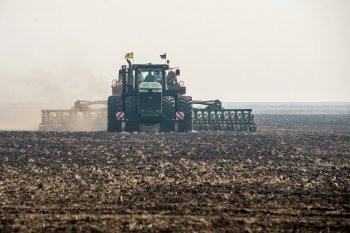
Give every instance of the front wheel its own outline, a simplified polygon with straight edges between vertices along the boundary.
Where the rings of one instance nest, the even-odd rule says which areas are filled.
[[[175,101],[174,97],[168,96],[164,96],[162,99],[162,121],[160,125],[160,130],[164,132],[173,131],[175,131]]]
[[[107,127],[107,131],[110,132],[121,132],[122,130],[122,126],[121,121],[117,120],[116,117],[116,113],[118,112],[122,112],[122,101],[120,96],[109,96],[108,101],[108,108]]]
[[[125,125],[125,131],[130,132],[139,131],[139,121],[138,102],[138,98],[135,96],[127,96],[125,100],[125,116],[126,120]]]
[[[181,132],[187,132],[192,131],[192,97],[188,96],[180,96],[178,100],[178,101],[177,111],[180,111],[184,113],[184,120],[179,121],[179,126],[178,130]]]

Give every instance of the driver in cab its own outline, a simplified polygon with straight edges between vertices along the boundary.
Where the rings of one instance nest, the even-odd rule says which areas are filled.
[[[153,76],[151,71],[149,71],[147,75],[148,76],[146,76],[144,81],[147,82],[155,82],[155,77]]]

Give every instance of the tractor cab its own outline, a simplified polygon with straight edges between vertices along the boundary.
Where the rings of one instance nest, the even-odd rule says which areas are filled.
[[[131,64],[128,59],[129,67],[124,66],[123,65],[119,71],[119,77],[122,81],[123,86],[120,91],[121,95],[128,95],[137,94],[140,90],[140,85],[145,82],[156,82],[160,84],[162,88],[162,92],[167,96],[184,95],[186,94],[186,88],[183,82],[178,82],[177,78],[180,74],[180,70],[177,68],[170,68],[168,64]]]

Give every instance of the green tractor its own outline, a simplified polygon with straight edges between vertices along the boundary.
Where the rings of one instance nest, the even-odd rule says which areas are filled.
[[[120,132],[125,131],[129,132],[142,131],[159,131],[163,132],[174,131],[185,132],[192,131],[192,97],[186,95],[186,88],[182,82],[178,82],[176,77],[180,75],[180,70],[177,68],[170,68],[168,64],[131,64],[130,60],[127,60],[129,66],[123,65],[119,71],[119,78],[112,86],[112,96],[109,96],[107,105],[107,116],[108,114],[107,129],[108,132]]]

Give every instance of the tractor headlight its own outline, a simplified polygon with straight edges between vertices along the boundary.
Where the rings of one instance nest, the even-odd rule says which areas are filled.
[[[147,89],[139,89],[139,93],[140,92],[144,93],[150,91]]]
[[[158,93],[163,91],[160,89],[153,89],[153,92],[157,92]]]

